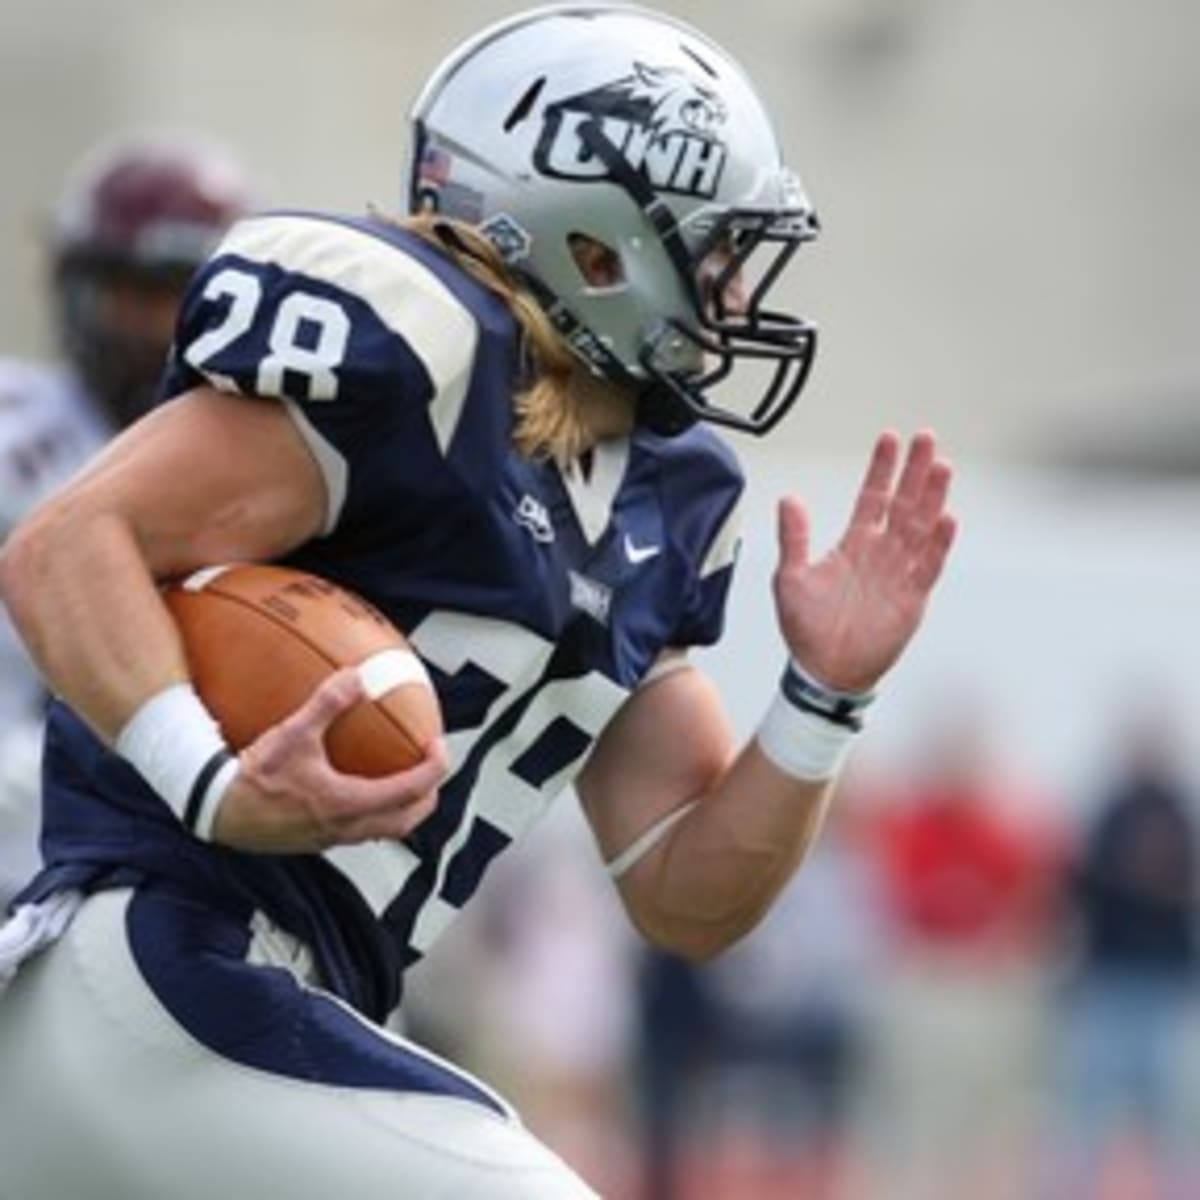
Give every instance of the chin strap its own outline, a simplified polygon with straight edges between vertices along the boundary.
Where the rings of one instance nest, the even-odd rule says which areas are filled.
[[[577,353],[599,374],[634,391],[636,395],[636,419],[640,425],[659,436],[675,437],[698,422],[699,417],[690,404],[658,380],[647,382],[632,375],[618,357],[552,293],[536,280],[532,280],[534,288],[556,327]],[[661,239],[674,266],[687,286],[691,286],[688,256],[673,215],[642,174],[636,171],[602,130],[599,120],[583,123],[579,132],[585,147],[605,165],[614,181],[626,191],[650,221]]]
[[[677,436],[697,422],[698,418],[689,406],[659,381],[647,382],[632,375],[617,356],[571,310],[568,306],[535,275],[514,266],[523,283],[538,301],[556,330],[593,373],[626,389],[636,397],[636,419],[638,424],[657,435],[667,437]]]
[[[657,233],[685,287],[694,291],[693,267],[673,213],[651,185],[645,174],[635,169],[614,143],[604,133],[598,119],[585,121],[579,128],[579,136],[585,147],[603,163],[613,181],[625,190],[642,211]]]
[[[699,419],[690,407],[663,385],[656,382],[642,387],[637,399],[636,418],[640,425],[659,436],[672,437],[679,435],[697,423]]]

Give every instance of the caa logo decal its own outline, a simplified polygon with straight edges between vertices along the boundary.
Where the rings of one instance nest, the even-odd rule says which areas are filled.
[[[521,498],[513,514],[515,522],[530,532],[539,543],[548,544],[555,540],[553,526],[546,506],[534,497],[526,493]]]
[[[729,115],[718,94],[679,68],[655,68],[637,63],[631,76],[549,106],[534,157],[534,167],[549,177],[577,180],[603,180],[609,175],[606,166],[588,150],[578,131],[585,123],[598,121],[603,134],[617,147],[635,170],[644,173],[654,190],[707,198],[715,196],[729,152],[717,133]]]
[[[532,238],[524,228],[513,218],[504,212],[491,217],[478,228],[491,241],[506,262],[515,263],[528,257],[532,246]]]

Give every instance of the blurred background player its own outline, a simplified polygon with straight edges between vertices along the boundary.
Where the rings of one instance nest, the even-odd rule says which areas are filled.
[[[1182,734],[1165,705],[1132,714],[1113,740],[1119,754],[1078,836],[1064,881],[1062,918],[1069,968],[1061,991],[1059,1016],[1065,1108],[1057,1150],[1061,1159],[1053,1200],[1101,1200],[1105,1197],[1136,1194],[1178,1200],[1198,1195],[1195,1101],[1187,1086],[1195,1068],[1188,1035],[1197,1022],[1200,973],[1200,832],[1195,797],[1182,766]],[[1118,1180],[1129,1190],[1117,1190],[1111,1181]]]
[[[85,463],[111,435],[147,410],[154,399],[171,342],[177,309],[187,281],[225,227],[247,208],[248,190],[242,170],[223,149],[193,136],[166,134],[127,134],[94,146],[71,171],[52,216],[48,247],[49,289],[60,361],[52,364],[0,359],[0,543],[23,516]],[[35,790],[42,729],[42,687],[0,606],[0,908],[35,871],[37,818]]]
[[[888,1200],[949,1200],[967,1191],[983,1200],[1024,1200],[1034,1192],[1023,1172],[1036,1129],[1031,1128],[1032,1102],[1042,1046],[1042,981],[1063,834],[1047,816],[1056,805],[1024,775],[981,698],[964,689],[932,713],[919,753],[884,779],[878,776],[863,804],[869,815],[867,841],[881,882],[886,941],[875,998],[879,1020],[873,1034],[873,1093],[867,1102],[872,1158],[887,1168]]]
[[[644,956],[638,978],[639,1015],[637,1068],[642,1091],[645,1171],[640,1194],[645,1200],[830,1199],[866,1196],[856,1161],[862,1094],[885,945],[881,888],[867,842],[856,788],[847,777],[840,788],[818,842],[761,925],[712,963],[699,965],[652,950]]]

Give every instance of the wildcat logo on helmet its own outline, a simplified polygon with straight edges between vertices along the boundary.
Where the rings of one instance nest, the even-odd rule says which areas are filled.
[[[534,152],[534,166],[543,174],[553,178],[600,181],[609,177],[608,167],[589,148],[579,132],[585,124],[597,121],[601,132],[637,172],[643,172],[654,190],[710,198],[716,194],[728,152],[717,131],[727,120],[728,110],[716,92],[678,68],[654,68],[638,63],[629,77],[548,106],[540,139]]]

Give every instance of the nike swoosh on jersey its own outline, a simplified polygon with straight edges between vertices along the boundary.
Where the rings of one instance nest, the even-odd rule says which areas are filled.
[[[661,552],[662,546],[655,544],[649,544],[642,546],[636,545],[630,536],[626,533],[623,544],[625,556],[631,564],[637,565],[655,557]]]

